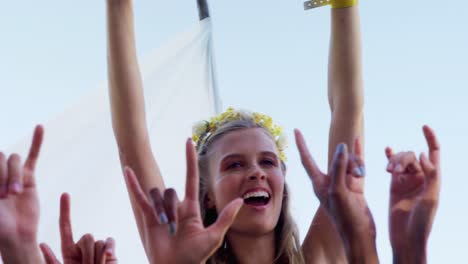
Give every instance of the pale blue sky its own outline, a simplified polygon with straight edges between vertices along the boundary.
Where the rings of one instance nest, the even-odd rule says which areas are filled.
[[[361,19],[363,39],[366,121],[366,148],[368,175],[366,188],[368,200],[378,226],[378,245],[382,263],[392,263],[387,232],[388,176],[384,170],[386,163],[383,150],[386,145],[394,146],[397,151],[411,149],[419,152],[426,149],[421,130],[423,124],[430,124],[439,136],[443,150],[442,154],[443,182],[440,206],[430,240],[429,263],[461,263],[465,256],[468,217],[466,199],[467,174],[462,165],[466,163],[467,142],[464,136],[468,129],[466,120],[468,93],[468,2],[460,0],[448,2],[415,0],[402,2],[361,0]],[[301,1],[210,1],[222,103],[267,112],[286,128],[292,142],[292,128],[299,127],[306,134],[312,151],[321,165],[325,164],[329,117],[326,90],[327,57],[329,40],[329,7],[303,12]],[[63,0],[37,1],[5,1],[0,10],[0,121],[0,150],[30,132],[34,124],[47,121],[88,91],[106,82],[105,1],[71,1]],[[143,57],[172,36],[192,26],[197,20],[195,1],[135,0],[136,26],[139,55]],[[303,236],[318,201],[311,194],[311,185],[300,165],[295,148],[292,144],[287,153],[290,157],[288,178],[294,197],[294,210],[304,212],[297,220]]]

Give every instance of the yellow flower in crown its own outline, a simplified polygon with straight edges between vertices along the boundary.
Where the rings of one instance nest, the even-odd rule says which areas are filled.
[[[275,124],[270,116],[264,114],[242,110],[237,110],[231,107],[229,107],[226,111],[212,118],[208,121],[204,120],[197,122],[192,129],[192,139],[198,146],[201,143],[206,142],[209,137],[222,125],[230,121],[250,119],[254,121],[257,124],[263,127],[269,131],[273,138],[279,151],[280,159],[284,162],[287,160],[284,152],[287,147],[287,139],[283,132],[283,128]]]

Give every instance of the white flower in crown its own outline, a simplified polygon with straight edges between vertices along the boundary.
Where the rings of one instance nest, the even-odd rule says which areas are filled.
[[[207,131],[209,123],[207,121],[203,120],[201,120],[193,125],[192,130],[192,136],[195,141],[197,141],[200,137],[202,135]]]
[[[253,119],[253,112],[245,109],[238,109],[237,111],[240,117],[242,117],[244,119]]]
[[[286,149],[288,145],[288,141],[286,136],[283,134],[281,135],[280,135],[276,141],[277,146],[280,151],[282,151]]]

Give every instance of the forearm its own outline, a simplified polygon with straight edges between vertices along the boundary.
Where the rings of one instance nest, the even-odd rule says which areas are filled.
[[[118,143],[122,144],[128,136],[136,133],[140,134],[146,130],[144,102],[141,77],[136,54],[133,12],[132,4],[131,0],[123,0],[117,1],[111,0],[107,0],[108,38],[108,74],[113,126],[115,131]]]
[[[361,39],[359,15],[358,6],[344,8],[331,8],[331,34],[329,60],[328,87],[329,99],[330,107],[333,112],[339,108],[345,107],[354,112],[360,112],[363,106],[363,92],[362,69],[362,54]]]
[[[157,165],[152,153],[146,123],[143,89],[142,81],[136,54],[133,11],[132,0],[107,0],[108,52],[108,70],[110,98],[112,121],[114,132],[118,146],[120,159],[122,166],[129,166],[134,170],[140,185],[146,193],[152,188],[157,187],[163,190],[164,184]],[[142,214],[139,211],[134,198],[130,195],[132,205],[141,238],[146,250],[146,232]]]
[[[329,102],[332,115],[329,140],[329,162],[332,160],[334,151],[337,145],[342,142],[346,143],[352,152],[355,139],[359,137],[362,145],[364,147],[363,128],[364,126],[363,113],[364,96],[362,74],[362,59],[360,26],[358,8],[357,6],[345,8],[335,8],[331,10],[331,35],[329,61],[328,86]]]
[[[122,165],[132,167],[145,191],[155,187],[163,188],[164,186],[158,170],[151,151],[146,122],[143,90],[142,81],[136,54],[133,11],[131,0],[107,0],[108,36],[108,67],[112,120],[115,135],[119,148]],[[150,174],[153,177],[145,177]],[[147,165],[151,163],[151,167]]]

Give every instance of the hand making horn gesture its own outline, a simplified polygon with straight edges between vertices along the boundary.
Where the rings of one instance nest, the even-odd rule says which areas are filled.
[[[389,210],[390,226],[390,237],[395,257],[398,263],[423,263],[426,257],[425,255],[427,242],[432,226],[439,200],[440,184],[440,145],[432,129],[424,125],[423,130],[429,149],[429,156],[421,153],[418,160],[414,152],[401,152],[394,155],[391,148],[387,147],[385,151],[389,162],[386,170],[392,174],[390,193],[390,206]]]
[[[157,188],[150,191],[151,203],[139,185],[133,171],[129,168],[125,168],[125,174],[132,196],[136,200],[140,210],[144,217],[146,233],[149,243],[148,255],[150,263],[202,263],[208,259],[222,243],[224,236],[233,222],[243,203],[241,198],[236,199],[229,204],[221,211],[217,220],[213,225],[205,228],[200,214],[199,199],[199,179],[196,153],[192,142],[189,138],[186,143],[187,173],[185,195],[184,201],[180,202],[175,191],[171,189],[165,190],[163,195]]]
[[[377,261],[377,256],[375,246],[375,225],[364,195],[364,175],[365,171],[363,161],[361,157],[361,147],[358,139],[355,143],[355,153],[348,153],[347,145],[342,143],[338,145],[328,174],[321,172],[310,153],[303,137],[299,130],[295,130],[296,142],[301,158],[301,160],[312,182],[315,193],[322,205],[324,206],[334,222],[345,246],[350,263],[364,263]]]
[[[41,259],[37,242],[37,235],[39,216],[39,202],[35,179],[35,169],[37,160],[39,155],[44,133],[43,127],[38,125],[35,129],[31,147],[28,155],[23,165],[19,155],[15,154],[10,155],[8,160],[4,154],[0,152],[0,249],[4,263],[40,263]]]
[[[117,260],[115,254],[115,243],[113,239],[109,238],[104,241],[100,240],[96,242],[91,234],[86,234],[75,244],[73,237],[70,215],[70,196],[66,193],[61,195],[60,203],[60,222],[61,247],[64,264],[117,264]],[[60,261],[56,257],[52,250],[44,242],[40,246],[41,249],[47,264],[60,264]]]

